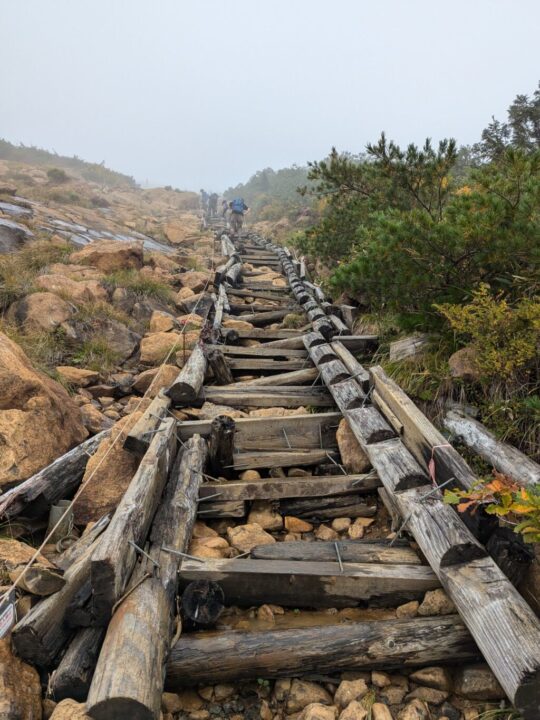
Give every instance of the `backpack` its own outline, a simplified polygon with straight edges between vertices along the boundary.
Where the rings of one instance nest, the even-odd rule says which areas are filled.
[[[244,211],[245,206],[243,198],[237,198],[232,201],[231,208],[232,212],[239,213],[243,213]]]

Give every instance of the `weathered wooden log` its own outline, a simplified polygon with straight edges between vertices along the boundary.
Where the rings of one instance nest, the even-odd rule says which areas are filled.
[[[335,333],[335,329],[325,316],[313,320],[312,323],[313,330],[320,333],[324,337],[326,341],[330,341]]]
[[[183,617],[191,622],[195,626],[208,628],[215,625],[225,607],[224,602],[224,593],[221,587],[218,583],[208,580],[203,579],[194,581],[188,584],[182,593],[181,600],[181,604]]]
[[[237,262],[230,267],[227,271],[224,278],[225,282],[232,287],[236,287],[240,283],[242,275],[242,262]]]
[[[425,592],[440,587],[439,580],[430,568],[420,565],[362,564],[348,563],[340,565],[336,556],[333,561],[329,562],[242,559],[234,560],[207,559],[203,560],[184,560],[180,572],[180,586],[185,586],[195,580],[207,580],[218,582],[224,592],[227,604],[247,606],[262,604],[266,602],[292,607],[350,607],[369,601],[371,606],[391,606],[422,597]]]
[[[167,667],[166,690],[173,691],[196,684],[209,684],[261,677],[299,676],[311,673],[333,673],[352,669],[386,667],[412,667],[471,661],[479,657],[476,646],[458,615],[381,621],[257,632],[206,632],[182,635],[173,648]]]
[[[373,517],[376,512],[376,505],[370,504],[358,497],[357,493],[350,492],[326,497],[305,497],[281,500],[279,505],[281,514],[296,516],[301,518],[324,519],[339,517]]]
[[[234,440],[236,427],[234,419],[225,415],[220,415],[212,420],[209,441],[209,465],[210,473],[215,477],[220,475],[231,478],[234,466]]]
[[[371,463],[381,479],[385,478],[385,487],[389,486],[392,493],[415,487],[424,486],[429,482],[427,475],[404,445],[397,439],[392,439],[371,445],[367,451]]]
[[[294,386],[270,386],[262,388],[258,387],[243,386],[239,389],[234,386],[218,387],[205,387],[204,397],[198,398],[198,403],[202,405],[205,400],[217,404],[221,404],[236,407],[277,407],[296,408],[300,406],[331,407],[335,404],[326,389],[316,387]]]
[[[110,521],[110,516],[106,515],[98,520],[90,529],[84,532],[82,536],[59,555],[55,560],[55,564],[64,570],[66,570],[83,555],[107,527]]]
[[[218,385],[227,385],[234,382],[233,376],[221,349],[217,346],[213,346],[206,350],[208,363],[212,371],[215,380]]]
[[[212,500],[212,501],[201,503],[198,512],[198,516],[204,520],[212,518],[219,518],[244,517],[246,514],[246,503],[243,501],[228,501]]]
[[[444,426],[448,430],[464,444],[492,465],[495,469],[511,478],[520,484],[525,486],[529,485],[534,486],[540,482],[540,466],[517,449],[509,444],[499,441],[487,428],[472,418],[453,411],[448,411],[443,420]]]
[[[165,395],[160,391],[153,399],[148,407],[126,436],[124,442],[124,447],[137,453],[142,455],[147,451],[156,433],[159,429],[163,419],[167,414],[171,404],[171,399]]]
[[[291,299],[286,288],[283,288],[278,291],[256,291],[244,289],[233,288],[227,292],[230,296],[259,298],[264,300],[281,301],[285,297]]]
[[[382,414],[374,406],[367,406],[346,411],[344,415],[355,435],[365,452],[368,445],[391,439],[395,436],[395,432],[392,427],[388,424]]]
[[[315,542],[295,541],[256,546],[251,551],[250,556],[255,559],[272,560],[281,560],[338,562],[365,563],[404,565],[421,565],[422,561],[414,549],[405,541],[390,545],[389,541],[369,541],[357,540],[355,541]]]
[[[141,547],[145,539],[164,487],[176,450],[175,422],[172,417],[161,421],[161,432],[155,435],[115,513],[113,518],[92,560],[91,567],[91,576],[94,612],[97,624],[106,624],[110,619],[115,605],[124,591],[136,561],[137,551],[134,545]]]
[[[227,274],[235,264],[240,263],[240,259],[237,253],[230,255],[229,259],[225,265],[221,265],[217,268],[214,275],[214,285],[216,288],[223,282],[227,275]]]
[[[305,349],[293,349],[269,348],[264,345],[252,347],[247,347],[227,345],[217,346],[226,356],[259,358],[288,360],[289,359],[308,359],[308,355]]]
[[[341,383],[350,379],[350,374],[342,362],[336,358],[336,359],[320,364],[318,368],[323,382],[329,388],[337,383]]]
[[[271,478],[252,482],[244,481],[230,481],[226,483],[208,483],[201,487],[200,496],[201,500],[218,492],[222,493],[219,499],[226,501],[313,497],[320,498],[349,493],[353,491],[359,494],[369,492],[380,486],[380,482],[374,474],[368,475],[343,475]]]
[[[329,457],[335,458],[339,457],[337,451],[317,448],[315,449],[295,449],[276,451],[258,451],[235,453],[231,461],[236,471],[259,468],[286,467],[308,466],[318,464],[329,459]]]
[[[243,385],[252,386],[283,385],[299,385],[303,383],[310,383],[318,379],[319,373],[317,368],[309,367],[304,369],[260,377],[253,380],[235,383],[236,387]]]
[[[199,394],[203,384],[207,366],[207,360],[204,351],[199,343],[192,350],[188,360],[171,386],[167,389],[165,394],[170,398],[173,404],[178,405],[186,405],[193,401]]]
[[[97,627],[92,627],[79,630],[70,643],[58,666],[51,676],[49,682],[49,693],[56,702],[66,698],[71,698],[80,702],[85,702],[87,697],[101,646],[105,633],[105,628]]]
[[[0,496],[0,519],[9,519],[15,517],[23,512],[28,517],[38,517],[45,514],[57,500],[70,497],[81,482],[89,457],[93,454],[101,442],[110,434],[108,430],[100,433],[80,444],[23,482]]]
[[[326,384],[335,401],[336,404],[343,412],[364,406],[366,402],[366,397],[359,384],[355,382],[352,378],[334,383],[330,382]]]
[[[394,429],[397,435],[402,436],[404,428],[403,424],[392,411],[386,403],[381,397],[377,390],[373,390],[371,395],[375,407],[377,407],[388,422]]]
[[[331,348],[343,363],[351,375],[361,387],[364,392],[367,393],[370,387],[370,376],[368,371],[359,363],[351,352],[340,341],[336,340],[331,343]]]
[[[329,343],[320,344],[312,345],[309,349],[310,358],[317,367],[323,364],[339,359]],[[310,342],[315,342],[314,338],[307,341]]]
[[[254,313],[245,318],[249,320],[250,323],[256,327],[267,325],[273,323],[280,322],[284,317],[290,313],[290,310],[286,309],[281,309],[268,312]]]
[[[97,720],[109,720],[113,718],[129,718],[151,720],[159,716],[165,665],[172,635],[177,585],[177,573],[180,562],[179,552],[185,552],[190,540],[196,513],[198,493],[207,452],[206,443],[198,435],[189,440],[183,453],[175,463],[161,504],[152,527],[149,552],[138,569],[132,585],[132,592],[123,600],[110,622],[93,678],[87,702],[87,713]]]
[[[230,368],[234,371],[250,372],[276,372],[280,373],[297,371],[305,368],[310,361],[306,359],[277,360],[270,358],[253,358],[235,357],[228,360]]]
[[[349,330],[348,326],[335,314],[330,314],[329,319],[336,330],[338,335],[347,334]]]

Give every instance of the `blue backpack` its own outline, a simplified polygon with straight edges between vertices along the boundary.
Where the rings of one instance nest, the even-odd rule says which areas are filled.
[[[232,212],[238,213],[242,213],[244,212],[245,204],[243,198],[237,198],[232,201],[231,208]]]

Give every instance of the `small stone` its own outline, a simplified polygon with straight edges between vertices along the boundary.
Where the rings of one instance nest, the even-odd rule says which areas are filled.
[[[430,704],[439,705],[448,698],[449,692],[444,690],[441,690],[430,687],[424,687],[422,686],[417,688],[407,695],[407,700],[415,698],[419,699]]]
[[[494,675],[487,665],[481,664],[476,665],[470,665],[460,668],[454,678],[454,690],[456,694],[462,697],[473,700],[496,700],[505,698],[505,694],[499,683]]]
[[[206,686],[208,687],[198,688],[197,692],[202,698],[208,702],[210,702],[213,698],[213,687],[211,686]]]
[[[218,536],[218,533],[213,529],[207,526],[203,521],[197,520],[194,524],[192,535],[193,538],[216,537]]]
[[[208,710],[202,709],[200,710],[194,711],[189,713],[189,716],[190,720],[208,720],[209,717],[210,719],[210,714]]]
[[[288,714],[302,710],[307,706],[314,703],[332,705],[332,698],[328,691],[319,685],[313,682],[297,679],[293,679],[290,689],[286,707]]]
[[[452,681],[450,673],[446,668],[435,666],[420,669],[412,673],[408,678],[413,682],[426,687],[449,691],[452,689]]]
[[[283,538],[283,542],[293,542],[298,541],[302,539],[302,535],[299,533],[287,533]]]
[[[287,473],[288,477],[309,477],[310,473],[306,470],[302,468],[290,468]]]
[[[342,709],[349,705],[352,701],[361,699],[368,691],[368,687],[365,681],[361,679],[357,680],[343,680],[340,684],[334,696],[334,702],[338,707]]]
[[[386,703],[390,705],[397,705],[403,702],[404,698],[409,688],[393,684],[388,686],[381,689],[380,694],[381,699]]]
[[[227,684],[219,684],[214,687],[214,697],[216,702],[221,702],[231,697],[235,693],[235,689],[233,685]]]
[[[273,697],[277,702],[283,702],[287,697],[290,691],[291,686],[291,682],[292,682],[290,678],[278,678],[274,684]]]
[[[422,602],[418,609],[418,614],[422,616],[443,615],[451,614],[456,612],[454,605],[442,589],[437,589],[426,593]]]
[[[386,687],[392,684],[391,678],[387,673],[380,671],[372,671],[371,676],[371,682],[375,687],[382,688]]]
[[[162,708],[164,712],[175,713],[182,711],[189,712],[201,709],[203,705],[203,702],[199,695],[193,690],[186,690],[178,694],[165,692],[162,695]]]
[[[396,610],[396,617],[401,618],[412,618],[417,616],[420,603],[416,601],[411,601],[399,606]]]
[[[339,716],[339,720],[364,720],[368,717],[368,712],[358,701],[354,700],[343,710]]]
[[[273,714],[271,710],[267,701],[263,699],[261,703],[260,712],[260,716],[261,720],[273,720]]]
[[[385,704],[379,702],[375,702],[371,707],[371,720],[393,720],[393,716],[389,709]]]
[[[248,524],[256,523],[265,530],[277,531],[282,529],[283,525],[283,518],[279,513],[273,510],[272,504],[270,501],[261,500],[252,502],[251,510],[248,516]]]
[[[332,521],[331,525],[332,529],[336,531],[337,533],[341,533],[347,531],[351,525],[351,518],[344,517],[342,518],[336,518]]]
[[[270,606],[265,604],[258,608],[257,613],[257,619],[266,622],[274,624],[275,620],[274,614]]]
[[[320,540],[326,541],[330,541],[338,539],[338,535],[336,531],[326,525],[322,524],[317,529],[315,532],[315,537]]]
[[[259,472],[255,470],[246,470],[239,474],[240,480],[246,482],[251,482],[256,481],[261,479],[261,476]]]
[[[42,720],[49,720],[54,711],[57,704],[56,702],[48,698],[42,699]]]
[[[428,720],[430,717],[430,712],[428,706],[422,701],[418,699],[414,699],[404,707],[398,715],[397,720]]]
[[[306,521],[296,517],[292,516],[285,516],[284,521],[285,529],[292,533],[298,533],[311,532],[313,529],[313,525]]]
[[[365,528],[361,525],[352,524],[348,529],[348,534],[351,539],[355,540],[363,538],[365,532]]]
[[[251,524],[242,525],[227,529],[227,534],[230,544],[242,552],[250,551],[254,546],[276,543],[275,539],[256,523],[249,523]]]
[[[301,720],[335,720],[337,716],[337,710],[335,707],[317,703],[312,703],[306,707],[301,715]]]

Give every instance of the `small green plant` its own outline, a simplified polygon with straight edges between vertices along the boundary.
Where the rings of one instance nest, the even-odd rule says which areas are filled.
[[[282,322],[282,325],[284,328],[293,329],[299,328],[305,325],[306,319],[304,315],[297,313],[290,313],[285,316]]]
[[[127,269],[114,272],[106,276],[104,282],[112,289],[119,287],[127,289],[142,297],[151,297],[166,303],[171,302],[172,298],[172,290],[167,284],[146,276],[135,269]]]
[[[54,379],[59,380],[55,367],[64,363],[69,355],[65,333],[60,327],[51,331],[41,330],[23,330],[16,325],[0,319],[0,330],[14,342],[21,347],[34,366]]]
[[[53,167],[47,170],[47,176],[51,184],[62,184],[67,182],[70,178],[64,170],[60,168]]]
[[[81,346],[72,357],[72,361],[75,365],[79,365],[92,370],[98,370],[106,372],[112,370],[119,362],[119,354],[112,350],[107,339],[103,337],[95,336],[83,342]]]

